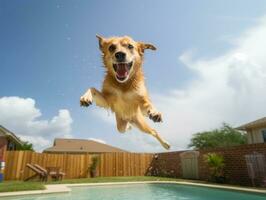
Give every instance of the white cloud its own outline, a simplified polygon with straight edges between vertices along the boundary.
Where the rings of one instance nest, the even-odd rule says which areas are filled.
[[[224,54],[212,59],[193,59],[193,55],[189,51],[180,56],[180,60],[190,69],[197,73],[198,77],[187,85],[186,89],[182,90],[177,89],[172,91],[167,96],[158,94],[155,94],[156,104],[164,114],[164,124],[158,127],[161,133],[171,142],[174,147],[181,148],[186,148],[193,133],[218,127],[223,122],[228,122],[235,126],[261,117],[266,116],[266,58],[265,54],[266,50],[266,18],[263,18],[257,26],[249,30],[236,40],[237,45]]]
[[[18,135],[21,139],[26,140],[34,144],[35,149],[40,150],[52,144],[54,137],[72,137],[71,133],[71,127],[72,119],[68,110],[64,109],[59,110],[59,113],[50,120],[46,120],[40,119],[42,115],[41,111],[37,108],[36,109],[35,100],[30,98],[10,97],[2,97],[0,100],[0,124],[4,126],[12,131]]]
[[[207,59],[199,58],[193,59],[194,52],[190,50],[183,53],[179,58],[190,70],[194,71],[197,75],[196,79],[188,83],[184,90],[177,88],[171,91],[168,91],[168,95],[158,93],[151,95],[158,110],[163,113],[164,121],[162,124],[152,124],[160,133],[166,139],[170,142],[173,150],[186,148],[193,133],[219,127],[223,122],[227,122],[235,126],[262,117],[266,116],[266,58],[265,54],[266,50],[266,18],[261,18],[255,26],[241,35],[240,37],[235,39],[234,46],[226,52],[218,57]],[[125,142],[125,147],[132,146],[132,149],[140,151],[157,151],[162,149],[156,141],[149,136],[134,133],[126,135],[120,140]],[[98,116],[110,123],[110,117],[108,118],[100,112]]]

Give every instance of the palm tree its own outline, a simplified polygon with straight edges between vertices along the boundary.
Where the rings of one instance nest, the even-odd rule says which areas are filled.
[[[211,179],[216,181],[217,182],[223,182],[224,180],[224,167],[225,165],[223,156],[220,155],[215,153],[209,153],[205,155],[205,161],[208,165],[211,171]]]

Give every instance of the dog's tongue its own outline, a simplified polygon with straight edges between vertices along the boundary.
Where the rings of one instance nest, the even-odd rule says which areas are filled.
[[[117,67],[117,71],[116,72],[119,78],[120,76],[122,78],[127,76],[128,74],[127,65],[125,64],[118,64]]]

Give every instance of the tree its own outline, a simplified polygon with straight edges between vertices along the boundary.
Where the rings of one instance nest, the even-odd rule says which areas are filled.
[[[188,147],[191,147],[195,149],[203,149],[210,148],[223,147],[227,147],[239,145],[248,143],[247,142],[247,138],[246,134],[236,130],[226,123],[225,122],[221,128],[210,131],[201,132],[194,134],[192,138]]]
[[[24,142],[23,144],[19,146],[17,150],[27,150],[34,151],[33,146],[34,145],[28,142]]]

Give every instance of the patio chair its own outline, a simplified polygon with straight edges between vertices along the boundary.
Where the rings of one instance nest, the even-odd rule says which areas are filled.
[[[42,171],[37,168],[31,164],[28,163],[26,166],[28,168],[34,172],[35,172],[35,174],[23,180],[26,181],[33,179],[37,177],[39,178],[39,180],[43,181],[47,180],[47,174],[46,174]]]
[[[48,167],[48,170],[37,164],[34,164],[35,167],[47,175],[47,177],[46,182],[49,176],[54,179],[57,180],[62,180],[65,175],[65,173],[60,171],[60,168],[58,167]]]

